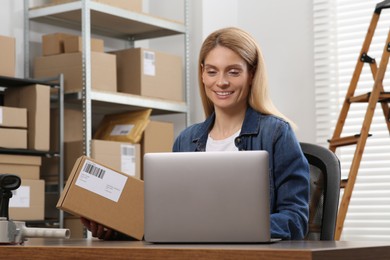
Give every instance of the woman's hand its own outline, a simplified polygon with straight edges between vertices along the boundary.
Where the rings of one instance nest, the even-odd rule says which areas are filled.
[[[96,237],[100,239],[106,240],[110,240],[114,239],[115,235],[116,232],[111,229],[104,226],[95,222],[82,217],[80,218],[83,225],[91,232],[93,237]]]

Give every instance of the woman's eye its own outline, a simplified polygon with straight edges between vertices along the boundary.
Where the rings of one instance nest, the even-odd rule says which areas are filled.
[[[208,70],[206,71],[209,76],[214,76],[217,72],[214,70]]]
[[[234,76],[239,76],[240,75],[240,71],[238,70],[230,70],[228,73],[229,75]]]

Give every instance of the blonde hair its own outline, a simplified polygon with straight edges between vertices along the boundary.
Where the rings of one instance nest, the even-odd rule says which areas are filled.
[[[208,98],[206,94],[202,79],[202,67],[207,56],[211,50],[218,46],[226,47],[238,54],[247,64],[248,70],[253,76],[250,92],[248,96],[248,104],[255,110],[264,114],[274,115],[285,120],[295,127],[295,124],[285,116],[275,107],[268,94],[268,85],[265,65],[261,49],[251,35],[241,29],[233,27],[228,27],[216,31],[210,34],[204,41],[200,51],[198,63],[198,83],[204,111],[206,117],[209,117],[214,111],[214,105]]]

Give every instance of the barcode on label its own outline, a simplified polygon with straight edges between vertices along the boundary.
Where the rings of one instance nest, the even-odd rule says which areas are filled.
[[[122,155],[127,156],[134,156],[134,147],[128,146],[122,146]]]
[[[144,54],[144,58],[150,60],[154,60],[155,58],[154,52],[149,52],[145,51]]]
[[[84,167],[83,171],[87,173],[97,177],[101,179],[103,179],[106,172],[105,170],[98,167],[92,164],[86,163]]]

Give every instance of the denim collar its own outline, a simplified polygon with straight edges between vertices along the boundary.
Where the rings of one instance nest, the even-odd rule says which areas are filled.
[[[206,144],[209,132],[214,124],[215,118],[215,112],[213,112],[211,116],[210,116],[202,123],[200,125],[192,140],[192,142],[196,144],[196,151],[205,151]],[[259,123],[261,114],[253,109],[248,105],[243,123],[239,137],[243,135],[249,135],[258,134],[259,130]]]

